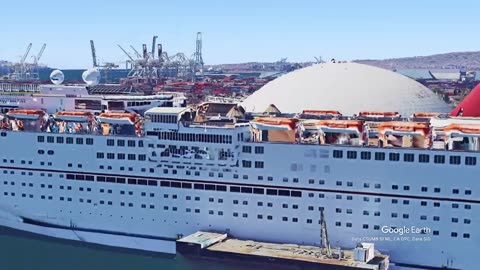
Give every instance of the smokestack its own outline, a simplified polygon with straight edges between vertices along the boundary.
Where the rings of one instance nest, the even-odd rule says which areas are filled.
[[[143,44],[143,58],[146,59],[148,55],[147,49],[147,45],[145,44]]]

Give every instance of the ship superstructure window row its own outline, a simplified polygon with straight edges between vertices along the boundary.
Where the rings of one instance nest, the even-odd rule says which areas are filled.
[[[73,137],[66,137],[56,136],[58,137],[52,136],[46,136],[47,138],[46,143],[52,143],[63,144],[65,140],[67,144],[74,144],[74,139]],[[83,145],[85,141],[86,146],[87,145],[91,145],[95,144],[93,138],[85,138],[77,137],[75,140],[75,144]],[[45,136],[37,136],[37,142],[41,143],[45,143]]]
[[[162,140],[184,141],[191,142],[200,142],[213,143],[228,144],[232,144],[232,136],[230,135],[211,134],[195,133],[189,133],[167,132],[158,132],[148,131],[146,136],[154,136],[158,135],[159,139]]]
[[[138,204],[121,202],[120,205],[122,206],[135,207],[144,208],[155,209],[155,205],[144,202]],[[456,237],[459,235],[463,236],[463,238],[470,238],[470,234],[466,232],[451,232],[452,237]],[[77,200],[82,203],[92,203],[92,199],[85,198],[73,198],[73,201]],[[294,222],[299,222],[299,218],[295,217],[282,217],[282,221],[283,220]],[[115,202],[104,200],[100,200],[98,204],[108,206],[106,205],[112,206]],[[41,200],[54,200],[53,196],[46,194],[41,196]],[[367,228],[371,226],[376,230],[378,230],[378,225],[359,224],[363,228]],[[174,206],[169,207],[165,205],[163,210],[176,211],[178,207]],[[7,192],[3,194],[6,196],[15,196],[18,195],[14,192]],[[303,221],[307,224],[312,224],[312,218],[307,218]],[[53,186],[49,185],[41,184],[42,188],[50,188]],[[409,219],[409,214],[400,214],[405,219]],[[344,225],[347,227],[352,227],[352,222],[348,222]],[[464,224],[470,224],[471,221],[468,219],[464,219]],[[298,205],[293,204],[291,208],[294,209],[299,209]],[[216,214],[220,216],[224,214],[222,211],[216,211]],[[458,218],[451,218],[452,222],[458,223]],[[257,214],[258,220],[263,218],[263,214]],[[24,193],[20,196],[23,198],[27,198],[27,194]],[[400,216],[396,213],[392,213],[392,217],[397,217]],[[65,201],[65,197],[59,197],[59,201]],[[241,203],[246,206],[249,203],[245,200]],[[369,211],[363,211],[363,215],[369,215]],[[440,218],[436,216],[432,218],[438,222]],[[341,209],[337,208],[336,213],[342,213]],[[378,216],[381,214],[379,212],[375,212],[374,216]],[[172,195],[172,199],[176,199],[178,197],[176,195]],[[214,198],[209,198],[209,202],[214,202]],[[352,213],[351,209],[347,209],[346,213]],[[268,216],[268,220],[273,220],[273,216]],[[432,234],[435,235],[439,235],[439,231],[437,231]],[[263,203],[258,202],[258,206],[263,206]],[[223,198],[218,200],[219,203],[223,202]],[[148,195],[144,191],[141,196]],[[68,198],[68,202],[72,202],[72,198]],[[283,207],[288,208],[288,204],[284,204]],[[169,194],[164,194],[167,199]],[[342,226],[340,221],[337,226]],[[126,195],[125,190],[121,194]],[[426,215],[424,219],[422,215],[422,220],[426,220]],[[191,212],[191,210],[186,210],[186,212]],[[245,218],[248,218],[248,214],[246,214]],[[131,190],[128,194],[132,195]],[[199,201],[198,196],[195,200]],[[272,205],[270,202],[269,204],[270,208]],[[209,213],[214,210],[208,210]],[[198,213],[201,211],[199,210],[195,212]],[[239,204],[238,199],[237,202],[236,204]],[[69,191],[71,188],[69,185]],[[111,190],[108,190],[110,194]],[[89,191],[88,188],[85,190]],[[258,217],[260,215],[262,218]],[[235,205],[235,199],[234,202]]]
[[[276,196],[298,197],[302,197],[302,192],[300,191],[285,189],[266,188],[248,187],[243,187],[230,185],[228,190],[228,185],[190,183],[186,182],[168,181],[163,181],[140,179],[134,178],[114,177],[96,176],[96,181],[101,182],[125,184],[137,185],[154,186],[188,189],[192,189],[225,192],[229,191],[235,193],[244,193],[264,195],[264,194]],[[90,175],[76,174],[67,174],[65,179],[69,180],[90,181],[95,181],[94,176]]]
[[[416,161],[416,160],[420,163],[430,163],[430,154],[418,154],[418,159],[416,159],[416,155],[412,153],[404,153],[402,157],[399,153],[388,153],[388,160],[390,161],[397,162],[402,161],[411,163]],[[446,164],[446,157],[448,157],[448,163],[452,165],[462,165],[462,157],[457,155],[446,156],[444,155],[433,155],[433,163],[438,164]],[[463,164],[469,166],[475,166],[477,163],[477,158],[472,156],[465,156]],[[358,159],[357,151],[351,150],[346,150],[346,159]],[[374,159],[378,161],[386,160],[386,153],[382,152],[374,152]],[[360,160],[371,160],[371,152],[365,151],[360,151]],[[343,150],[333,150],[333,158],[338,159],[344,158]]]
[[[154,114],[153,114],[149,117],[151,117],[151,121],[157,123],[169,123],[174,124],[178,122],[178,116],[176,115],[155,114]]]

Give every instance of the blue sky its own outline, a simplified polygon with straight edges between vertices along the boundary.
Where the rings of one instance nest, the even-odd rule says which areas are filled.
[[[232,1],[210,0],[173,0],[169,1],[153,0],[134,1],[114,0],[82,0],[74,1],[42,0],[6,0],[1,3],[0,18],[2,24],[0,41],[0,59],[18,61],[29,42],[33,43],[32,53],[36,54],[43,43],[48,45],[41,62],[57,68],[89,68],[91,64],[89,40],[95,40],[99,61],[123,61],[125,57],[115,44],[120,44],[127,48],[131,44],[140,49],[142,43],[147,43],[150,49],[152,36],[157,35],[165,50],[171,54],[181,52],[191,55],[195,49],[195,36],[197,31],[203,32],[203,56],[206,64],[213,64],[255,61],[274,61],[287,56],[289,61],[310,61],[316,56],[346,60],[370,58],[374,59],[435,54],[456,51],[471,51],[480,50],[480,37],[476,18],[480,9],[480,1],[471,0],[461,1],[406,0],[400,1],[370,0],[329,0],[242,0]]]

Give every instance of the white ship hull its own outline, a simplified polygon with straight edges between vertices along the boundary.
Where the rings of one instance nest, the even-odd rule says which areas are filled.
[[[2,131],[0,135],[0,207],[6,218],[2,219],[0,225],[55,237],[151,251],[167,252],[172,247],[163,240],[173,240],[200,230],[223,231],[235,237],[264,241],[318,245],[320,240],[319,207],[324,207],[331,247],[353,248],[359,242],[373,242],[378,250],[391,256],[391,261],[401,266],[422,269],[450,268],[455,269],[477,269],[475,255],[480,249],[480,199],[479,166],[468,166],[462,162],[469,156],[480,160],[480,154],[472,152],[319,145],[239,142],[235,140],[239,133],[218,129],[219,137],[205,137],[205,143],[183,140],[163,139],[147,134],[145,138]],[[155,160],[150,158],[151,153],[163,148],[159,144],[177,145],[202,148],[215,159],[187,159],[157,155]],[[389,234],[381,231],[384,226],[402,228],[420,227],[428,229],[425,233]],[[204,128],[180,128],[180,132],[195,132],[184,138],[201,138],[208,134]],[[413,154],[416,162],[389,161],[389,154]],[[234,153],[232,158],[214,158],[220,149]],[[419,154],[430,155],[430,163],[418,163]],[[445,155],[446,164],[433,163],[435,155]],[[449,156],[460,156],[461,164],[448,164]],[[368,160],[359,159],[361,152],[370,152],[372,158]],[[386,160],[373,159],[376,152],[385,154]],[[347,151],[356,151],[356,159],[349,159]],[[342,158],[334,158],[334,151],[342,151]],[[85,142],[87,138],[94,139],[90,145]],[[244,146],[250,147],[250,152],[242,150]],[[251,161],[248,167],[241,161]],[[57,137],[63,137],[61,144]]]
[[[5,227],[16,230],[40,235],[50,237],[81,242],[85,243],[101,245],[118,248],[123,248],[148,252],[171,254],[175,254],[176,253],[174,241],[155,239],[149,239],[137,237],[116,235],[94,232],[88,232],[71,228],[65,228],[42,226],[24,223],[20,217],[16,216],[0,211],[0,227]]]

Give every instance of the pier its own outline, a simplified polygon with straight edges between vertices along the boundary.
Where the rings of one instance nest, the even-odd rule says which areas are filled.
[[[177,252],[185,256],[203,259],[211,259],[220,261],[235,262],[244,262],[269,265],[276,265],[283,268],[298,269],[318,269],[341,270],[356,270],[360,269],[371,270],[388,270],[389,266],[389,256],[374,252],[374,245],[369,243],[364,243],[358,244],[356,248],[352,250],[333,251],[330,255],[321,248],[312,246],[305,246],[293,244],[281,244],[261,242],[246,240],[232,239],[226,234],[199,231],[193,234],[177,240],[176,246]]]

